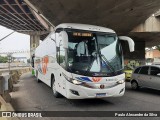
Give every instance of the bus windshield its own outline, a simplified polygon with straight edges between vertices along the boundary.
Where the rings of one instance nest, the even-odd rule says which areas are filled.
[[[82,31],[78,30],[80,31],[67,31],[68,35],[68,43],[67,58],[68,70],[73,73],[84,75],[93,76],[112,76],[120,74],[123,72],[123,58],[121,46],[119,42],[115,33],[108,33],[94,32]]]

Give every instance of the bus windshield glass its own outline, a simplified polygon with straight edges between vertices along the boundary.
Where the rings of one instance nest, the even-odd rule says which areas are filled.
[[[123,72],[123,58],[121,46],[115,33],[111,33],[84,31],[76,31],[76,32],[72,30],[73,31],[67,31],[68,35],[68,40],[67,59],[67,67],[70,72],[83,75],[100,76],[112,76],[120,74]]]

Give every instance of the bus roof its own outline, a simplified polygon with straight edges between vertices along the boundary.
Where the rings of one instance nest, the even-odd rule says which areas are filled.
[[[84,24],[70,23],[64,23],[59,25],[55,28],[55,30],[59,28],[67,28],[78,29],[83,30],[94,31],[105,32],[114,33],[116,32],[111,29],[99,26]]]

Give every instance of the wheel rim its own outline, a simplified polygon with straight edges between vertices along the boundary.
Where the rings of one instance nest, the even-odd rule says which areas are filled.
[[[54,95],[55,94],[56,94],[55,82],[54,82],[52,87]]]
[[[135,82],[132,83],[132,88],[135,89],[137,89],[137,83]]]

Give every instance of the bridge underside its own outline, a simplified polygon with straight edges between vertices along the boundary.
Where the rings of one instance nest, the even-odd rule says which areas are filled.
[[[55,26],[61,23],[68,22],[78,23],[93,24],[111,28],[113,29],[120,34],[125,34],[129,32],[135,27],[146,20],[151,14],[157,11],[160,7],[160,0],[28,0],[48,19],[52,22]]]
[[[157,31],[152,32],[147,30],[140,31],[134,31],[135,27],[143,23],[154,13],[159,10],[160,6],[160,0],[0,0],[0,24],[4,26],[23,33],[31,35],[31,51],[34,51],[38,44],[39,38],[44,36],[50,32],[52,23],[55,26],[61,23],[80,23],[97,25],[107,27],[112,29],[116,31],[120,35],[128,35],[132,37],[136,42],[136,51],[134,55],[130,55],[129,53],[126,53],[127,58],[139,58],[143,55],[143,60],[145,53],[145,41],[147,46],[153,46],[159,44],[158,40],[160,36],[160,29],[156,28]],[[158,22],[160,26],[160,21],[157,20],[157,24]]]
[[[0,0],[0,25],[1,25],[8,28],[16,31],[19,32],[26,34],[32,35],[33,34],[37,34],[42,36],[42,37],[49,33],[48,32],[49,27],[34,10],[29,7],[28,6],[23,0]]]
[[[61,23],[80,23],[97,25],[107,27],[112,29],[116,31],[120,35],[128,35],[137,39],[137,40],[141,40],[146,41],[146,45],[157,45],[157,40],[160,36],[159,34],[160,30],[153,33],[151,32],[129,32],[131,31],[140,24],[144,22],[151,14],[156,12],[160,7],[160,0],[0,0],[0,24],[6,27],[25,34],[34,35],[40,35],[42,40],[50,30],[50,24],[40,16],[43,15],[55,26]],[[32,8],[32,4],[34,5]]]
[[[160,38],[159,40],[160,36],[160,32],[132,32],[128,35],[131,36],[134,40],[139,41],[145,41],[146,44],[144,45],[147,47],[152,47],[158,45],[160,45]]]

